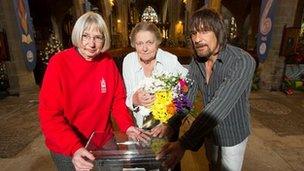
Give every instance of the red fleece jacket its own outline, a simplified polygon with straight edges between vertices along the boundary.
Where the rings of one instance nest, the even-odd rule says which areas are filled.
[[[42,87],[40,91],[39,104],[39,115],[42,131],[45,137],[46,144],[49,149],[54,152],[65,155],[72,156],[75,151],[84,146],[90,135],[95,131],[108,133],[112,132],[111,117],[111,113],[121,131],[125,132],[130,126],[133,126],[133,121],[125,104],[125,100],[126,96],[125,89],[121,76],[117,68],[115,63],[109,54],[105,53],[101,54],[92,61],[86,61],[78,52],[75,48],[71,48],[58,53],[52,57],[48,65],[44,78]]]

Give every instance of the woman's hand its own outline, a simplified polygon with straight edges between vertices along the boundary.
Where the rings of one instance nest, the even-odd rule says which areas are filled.
[[[161,123],[159,124],[155,127],[151,129],[150,135],[154,136],[152,137],[157,137],[161,138],[165,136],[168,136],[171,131],[172,131],[171,128],[164,123]]]
[[[133,104],[137,106],[139,105],[142,106],[148,107],[152,105],[155,99],[155,95],[150,94],[146,92],[141,89],[140,89],[136,91],[133,96]]]
[[[79,149],[74,153],[74,154],[72,158],[72,163],[73,163],[76,170],[77,171],[88,171],[92,169],[93,169],[94,166],[92,162],[93,161],[95,160],[95,157],[88,151],[84,148],[83,147]]]
[[[133,140],[136,141],[140,141],[146,144],[148,144],[151,139],[146,132],[142,129],[132,126],[128,128],[126,132],[126,133],[128,136],[129,137]]]

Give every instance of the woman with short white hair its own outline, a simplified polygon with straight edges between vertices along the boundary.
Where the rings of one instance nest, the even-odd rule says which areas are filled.
[[[140,130],[134,127],[133,121],[125,104],[126,95],[123,81],[114,61],[107,51],[110,46],[110,38],[107,27],[103,19],[99,14],[92,12],[87,12],[79,18],[76,22],[72,32],[72,42],[74,47],[67,49],[56,54],[51,58],[46,71],[40,93],[39,102],[39,114],[40,122],[45,141],[58,170],[91,170],[93,167],[94,156],[84,148],[86,143],[93,132],[101,132],[107,134],[111,134],[113,130],[110,115],[114,118],[120,130],[133,139],[144,140],[145,136]]]

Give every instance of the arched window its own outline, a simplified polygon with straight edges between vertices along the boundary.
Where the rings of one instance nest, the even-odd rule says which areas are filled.
[[[158,18],[157,14],[154,9],[150,6],[148,6],[144,11],[142,15],[142,21],[144,21],[158,23]]]

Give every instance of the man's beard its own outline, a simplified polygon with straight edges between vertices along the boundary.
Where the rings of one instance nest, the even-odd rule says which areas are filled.
[[[209,59],[208,58],[213,54],[213,50],[212,52],[211,50],[207,44],[202,44],[198,45],[194,45],[195,51],[197,56],[200,57]],[[198,49],[202,47],[203,47],[206,46],[207,50],[203,52],[199,51]]]

